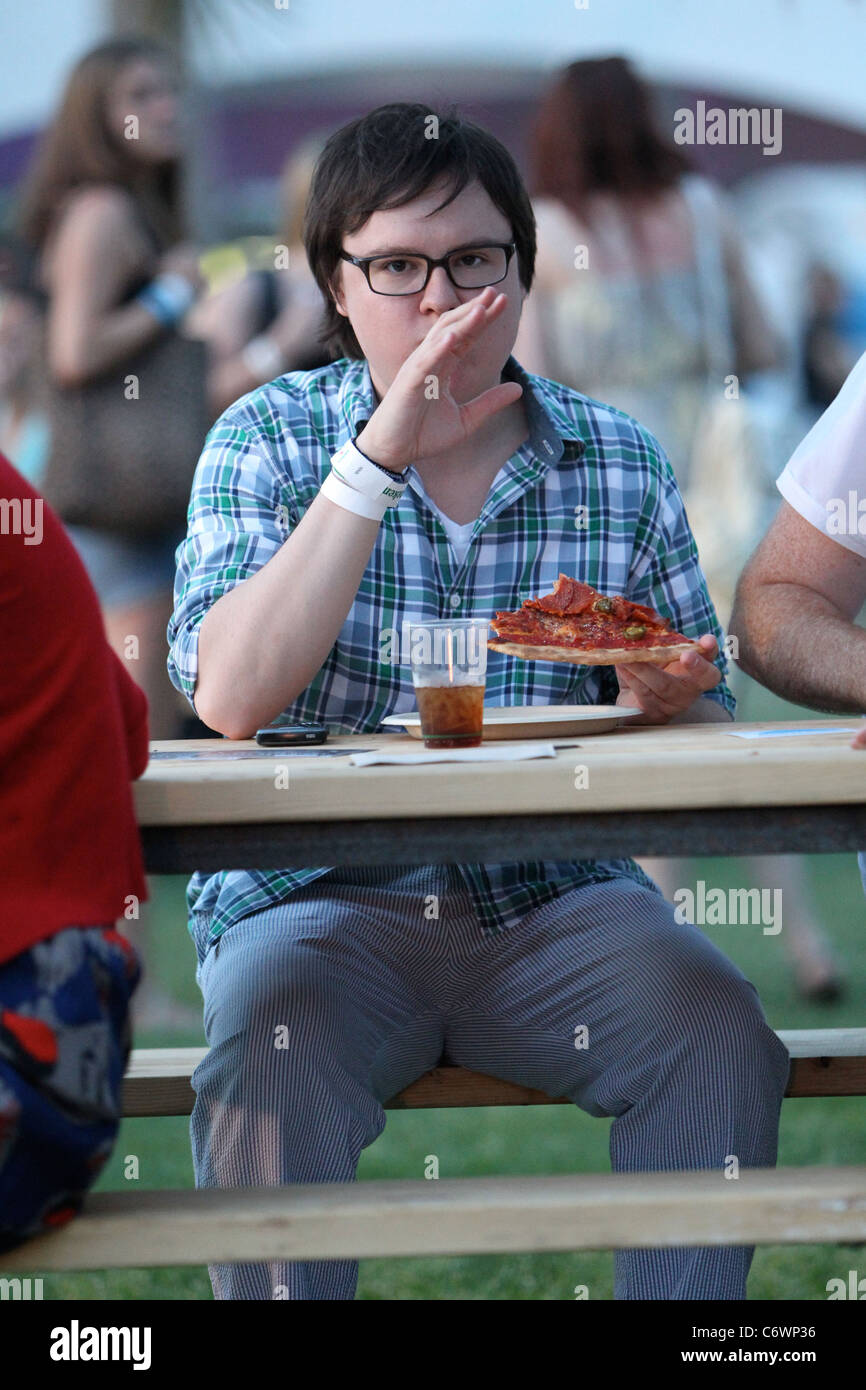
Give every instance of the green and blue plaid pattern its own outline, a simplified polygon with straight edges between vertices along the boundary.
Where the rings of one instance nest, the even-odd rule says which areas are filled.
[[[464,561],[458,564],[436,509],[413,468],[400,503],[387,511],[354,602],[325,662],[307,689],[282,712],[286,721],[322,720],[337,732],[381,732],[383,718],[416,709],[403,624],[447,617],[490,617],[552,589],[560,572],[654,608],[689,638],[712,632],[720,644],[718,667],[726,675],[722,633],[707,590],[672,468],[658,442],[631,417],[551,381],[525,372],[511,356],[502,378],[521,382],[530,430],[527,440],[499,471],[478,517]],[[185,542],[178,548],[173,613],[168,629],[170,679],[192,704],[197,676],[199,627],[206,612],[221,596],[265,565],[285,542],[328,475],[331,454],[358,433],[377,405],[367,361],[345,358],[313,371],[287,374],[241,398],[212,426],[194,476]],[[459,865],[485,934],[513,926],[527,911],[574,887],[623,876],[653,886],[633,860],[579,860]],[[613,703],[619,690],[613,668],[525,661],[490,651],[485,703],[492,706]],[[291,871],[226,871],[192,876],[186,893],[189,911],[210,913],[212,940],[243,916],[271,907],[334,866]],[[708,695],[733,715],[734,700],[724,680]]]

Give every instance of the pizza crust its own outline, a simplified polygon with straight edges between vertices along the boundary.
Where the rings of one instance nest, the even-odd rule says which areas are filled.
[[[576,648],[542,645],[531,645],[499,640],[488,640],[488,648],[527,660],[541,660],[590,665],[622,665],[646,662],[665,666],[691,651],[702,652],[698,642],[687,641],[683,643],[631,649],[617,648],[582,650]]]

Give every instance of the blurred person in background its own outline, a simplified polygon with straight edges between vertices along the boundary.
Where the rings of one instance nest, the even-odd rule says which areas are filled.
[[[20,231],[36,258],[35,283],[46,294],[46,371],[59,388],[78,387],[123,364],[181,322],[203,287],[194,249],[185,242],[179,195],[181,153],[177,83],[170,54],[158,43],[134,36],[110,40],[85,55],[72,71],[56,115],[47,130],[21,193]],[[185,535],[181,517],[176,530],[153,536],[117,534],[85,525],[66,525],[101,601],[109,643],[122,658],[129,634],[138,638],[138,657],[131,671],[148,697],[153,738],[177,738],[183,729],[183,712],[165,672],[166,627],[171,611],[176,548]]]
[[[684,152],[658,132],[651,110],[651,94],[624,59],[615,57],[573,63],[558,75],[541,102],[531,130],[530,173],[539,240],[539,277],[525,308],[517,345],[531,371],[546,366],[552,376],[587,395],[601,398],[641,420],[664,444],[685,497],[690,489],[693,461],[706,415],[708,387],[723,391],[725,371],[742,376],[778,364],[778,346],[746,272],[743,250],[733,218],[714,186],[692,173]],[[706,251],[714,252],[714,264],[703,264]]]
[[[0,984],[0,1253],[72,1219],[112,1151],[122,1112],[122,1083],[131,1045],[129,1005],[141,974],[135,948],[115,927],[134,901],[144,901],[147,891],[130,783],[142,774],[148,762],[147,699],[108,644],[94,589],[58,517],[10,462],[0,454],[0,492],[3,526],[0,536],[0,649],[5,667],[0,684]]]
[[[845,301],[845,288],[841,280],[828,266],[816,261],[811,264],[808,275],[806,320],[803,336],[803,377],[804,395],[809,405],[822,412],[834,402],[857,358],[840,329],[840,317]]]
[[[285,163],[281,178],[282,220],[274,250],[275,267],[253,270],[227,288],[200,301],[190,315],[190,329],[207,340],[213,356],[212,390],[215,409],[222,411],[247,392],[289,371],[308,371],[328,364],[334,356],[319,339],[324,327],[324,301],[308,264],[302,238],[303,214],[316,161],[326,137],[314,134],[301,144]]]
[[[4,237],[0,242],[0,450],[29,482],[37,486],[44,467],[49,441],[49,429],[44,409],[43,370],[41,356],[41,306],[39,297],[29,281],[27,258],[23,247],[12,238]]]
[[[735,580],[753,545],[760,522],[764,469],[757,454],[759,442],[739,395],[742,377],[778,365],[781,350],[747,273],[744,252],[734,219],[713,184],[693,174],[684,152],[658,131],[651,109],[651,93],[623,58],[576,61],[559,73],[543,97],[530,134],[530,180],[538,231],[537,281],[525,305],[514,353],[526,370],[552,379],[634,415],[660,440],[669,457],[681,489],[711,595],[724,627],[730,614]],[[801,863],[794,855],[751,860],[753,880],[783,888],[787,907],[785,940],[800,991],[806,996],[833,1000],[841,993],[841,976],[815,912]],[[669,898],[682,879],[675,860],[640,861]]]

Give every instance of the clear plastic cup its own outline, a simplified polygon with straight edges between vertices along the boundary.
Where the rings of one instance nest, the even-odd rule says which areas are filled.
[[[444,619],[410,624],[410,663],[419,711],[425,748],[472,748],[482,743],[489,621],[485,619]]]

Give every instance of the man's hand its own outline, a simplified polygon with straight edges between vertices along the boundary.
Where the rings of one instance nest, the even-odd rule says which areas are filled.
[[[467,440],[485,422],[520,399],[524,389],[516,382],[500,382],[462,405],[453,396],[450,383],[462,361],[472,353],[478,341],[506,308],[508,296],[487,286],[478,295],[439,316],[420,345],[404,361],[386,393],[357,438],[358,448],[377,463],[399,473],[421,458],[434,457]],[[432,377],[436,383],[436,393],[432,398],[427,389]]]
[[[715,687],[721,680],[721,673],[712,662],[718,651],[716,639],[709,634],[698,639],[703,653],[689,652],[664,668],[648,662],[614,666],[620,688],[617,705],[641,708],[644,713],[642,718],[633,722],[637,724],[664,724],[685,711],[707,691]]]
[[[860,749],[866,748],[866,726],[862,730],[857,733],[851,743],[851,748]]]

